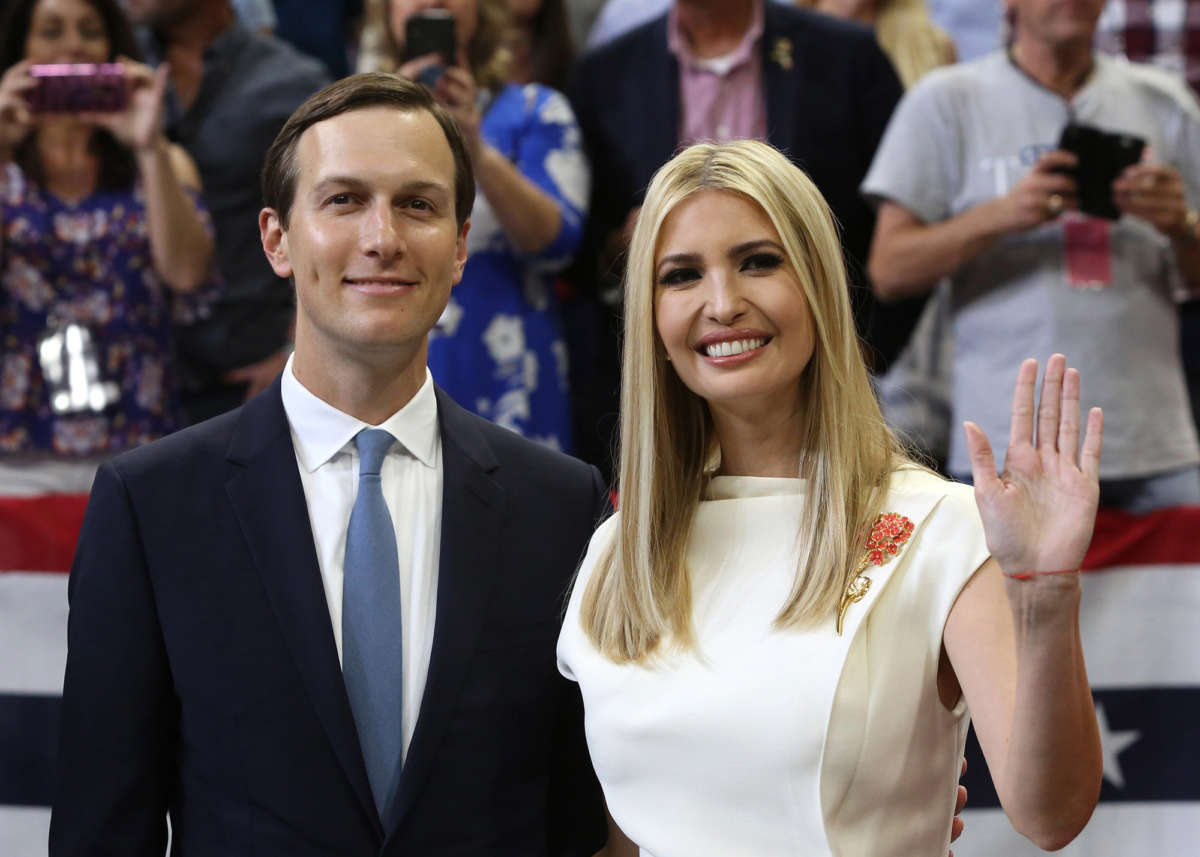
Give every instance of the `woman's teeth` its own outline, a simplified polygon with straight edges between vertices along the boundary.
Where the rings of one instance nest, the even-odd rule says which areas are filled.
[[[703,352],[710,357],[725,357],[740,354],[763,346],[767,340],[761,338],[719,342],[706,345]]]

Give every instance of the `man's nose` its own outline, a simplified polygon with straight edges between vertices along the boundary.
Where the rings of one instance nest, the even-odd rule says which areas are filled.
[[[390,204],[375,205],[364,220],[362,235],[362,247],[367,255],[379,258],[385,262],[389,262],[403,255],[406,250],[402,226],[399,217]]]

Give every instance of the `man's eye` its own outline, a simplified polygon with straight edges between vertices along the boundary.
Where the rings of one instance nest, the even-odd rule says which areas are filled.
[[[756,253],[748,257],[742,262],[742,271],[768,271],[776,269],[783,263],[783,259],[779,255],[771,253]]]
[[[409,207],[421,211],[432,211],[432,205],[425,199],[416,198],[409,201]]]
[[[326,204],[339,206],[348,204],[352,201],[350,195],[346,193],[339,193],[333,195],[326,200]]]
[[[691,282],[700,278],[699,270],[693,268],[676,268],[670,270],[661,276],[659,280],[660,285],[669,286],[682,285]]]

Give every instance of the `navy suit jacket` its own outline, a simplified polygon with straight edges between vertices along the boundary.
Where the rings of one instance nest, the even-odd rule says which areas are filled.
[[[64,687],[58,785],[49,838],[51,857],[163,855],[170,812],[174,855],[273,855],[295,857],[379,855],[589,855],[604,842],[603,803],[586,751],[579,689],[557,674],[554,650],[569,582],[608,497],[596,469],[542,448],[468,413],[437,391],[445,476],[435,633],[427,683],[398,793],[398,826],[383,831],[374,807],[339,664],[291,437],[277,384],[235,411],[116,458],[99,469],[70,575],[69,653]]]
[[[875,305],[864,271],[874,225],[874,213],[858,192],[893,110],[904,90],[895,72],[868,28],[768,0],[764,5],[764,27],[760,48],[766,104],[768,141],[806,171],[828,201],[840,227],[851,270],[852,294],[859,331],[876,350],[876,369],[886,366],[907,340],[923,300],[897,309]],[[589,218],[575,279],[595,277],[607,237],[622,224],[630,209],[640,204],[653,173],[679,149],[680,103],[678,62],[668,48],[667,19],[664,15],[587,54],[578,64],[569,92],[593,165],[593,190]]]

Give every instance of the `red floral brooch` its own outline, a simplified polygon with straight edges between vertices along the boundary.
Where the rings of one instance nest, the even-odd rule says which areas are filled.
[[[841,636],[845,614],[850,605],[862,600],[869,590],[872,580],[863,573],[870,566],[882,566],[897,555],[914,530],[913,522],[899,513],[885,513],[877,517],[866,542],[864,555],[858,567],[857,574],[847,585],[840,600],[836,626],[837,634]]]

